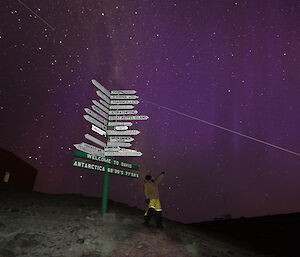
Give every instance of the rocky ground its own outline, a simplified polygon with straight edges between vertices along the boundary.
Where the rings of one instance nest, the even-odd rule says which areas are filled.
[[[210,235],[200,230],[195,230],[190,226],[170,221],[164,220],[165,229],[147,228],[143,226],[143,212],[119,203],[109,202],[109,212],[105,215],[101,215],[101,200],[97,198],[92,198],[75,195],[51,195],[34,192],[15,191],[0,189],[0,257],[12,257],[16,256],[25,257],[102,257],[106,256],[111,257],[205,257],[262,257],[262,255],[253,251],[244,249],[233,244]]]

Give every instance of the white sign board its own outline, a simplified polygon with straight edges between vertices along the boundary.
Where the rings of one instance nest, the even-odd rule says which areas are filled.
[[[110,103],[110,99],[104,94],[100,91],[96,91],[97,95],[101,98],[108,103]]]
[[[140,102],[137,100],[112,100],[111,99],[110,104],[127,104],[131,105],[132,104],[137,104]]]
[[[101,149],[96,147],[83,142],[84,143],[78,144],[74,144],[75,148],[81,151],[92,154],[95,154],[99,156],[104,156],[104,150]]]
[[[120,131],[124,131],[129,129],[128,128],[127,126],[116,126],[115,125],[114,130]]]
[[[103,130],[93,125],[92,124],[92,128],[91,129],[95,132],[102,136],[106,137],[106,131]]]
[[[110,107],[110,105],[104,101],[100,99],[100,103],[104,105],[105,107],[109,109]]]
[[[123,109],[132,109],[135,107],[132,105],[111,105],[109,106],[110,110],[113,110],[118,109],[116,110]]]
[[[110,141],[108,142],[130,142],[134,141],[134,138],[133,137],[121,136],[110,136],[109,139]]]
[[[112,89],[111,94],[134,94],[137,92],[134,90],[113,90]]]
[[[93,124],[99,127],[104,130],[106,130],[106,126],[101,123],[95,119],[91,117],[88,115],[84,115],[83,117],[88,121]]]
[[[85,134],[85,138],[98,145],[104,147],[106,147],[106,143],[103,142],[92,136],[88,134]]]
[[[121,115],[126,114],[124,115],[129,114],[136,114],[139,112],[136,110],[112,110],[114,111],[109,111],[109,115]]]
[[[96,80],[92,80],[92,83],[105,94],[108,96],[110,96],[110,92],[103,86],[97,81]]]
[[[135,95],[111,95],[110,98],[111,100],[122,99],[136,99],[139,97]]]
[[[106,113],[110,112],[109,111],[109,109],[104,106],[100,103],[95,100],[92,100],[92,101],[94,104],[96,106],[102,110]]]
[[[121,142],[107,142],[107,146],[114,147],[118,147],[116,146],[121,147],[129,147],[133,144],[129,143]]]
[[[142,154],[141,152],[133,151],[110,151],[112,152],[105,151],[104,155],[107,156],[133,156],[131,157],[136,156],[141,156]]]
[[[119,131],[111,130],[107,130],[107,135],[137,135],[141,132],[137,130],[133,130]]]
[[[128,127],[133,125],[133,123],[131,122],[108,122],[108,126],[128,126]]]
[[[87,113],[91,116],[105,124],[107,123],[107,120],[102,117],[91,110],[87,108],[84,108],[84,109],[86,112]]]
[[[92,105],[92,109],[97,112],[97,113],[101,115],[106,119],[108,118],[108,114],[107,114],[94,105]]]
[[[146,116],[109,116],[109,118],[108,116],[109,120],[146,120],[150,117]]]

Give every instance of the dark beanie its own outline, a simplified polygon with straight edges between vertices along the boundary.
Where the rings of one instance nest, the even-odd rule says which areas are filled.
[[[145,179],[148,180],[149,180],[153,177],[150,175],[146,175]]]

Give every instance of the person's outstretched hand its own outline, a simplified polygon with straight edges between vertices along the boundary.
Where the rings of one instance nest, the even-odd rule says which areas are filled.
[[[148,204],[150,203],[150,199],[148,197],[146,200],[147,205]]]
[[[161,174],[165,174],[164,170],[162,173],[161,171]]]

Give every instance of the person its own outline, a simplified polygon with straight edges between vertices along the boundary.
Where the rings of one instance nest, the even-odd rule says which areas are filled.
[[[165,172],[161,172],[161,173],[155,180],[151,175],[147,175],[145,178],[144,188],[144,192],[146,200],[147,205],[148,203],[148,208],[145,214],[144,215],[144,224],[145,226],[149,226],[149,222],[154,214],[156,221],[156,226],[159,228],[163,228],[162,221],[162,209],[161,204],[159,198],[158,184],[161,182],[164,176]]]

